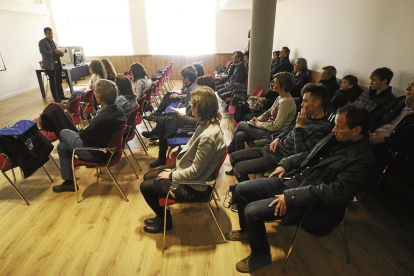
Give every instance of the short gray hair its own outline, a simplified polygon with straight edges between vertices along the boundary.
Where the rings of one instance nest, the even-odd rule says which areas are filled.
[[[95,94],[99,95],[99,96],[101,100],[102,101],[108,105],[114,105],[118,94],[118,91],[116,85],[113,81],[103,79],[99,79],[101,80],[98,80],[95,86]]]

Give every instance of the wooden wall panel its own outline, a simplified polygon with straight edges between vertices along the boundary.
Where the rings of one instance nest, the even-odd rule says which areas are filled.
[[[157,71],[161,66],[165,66],[172,62],[174,63],[172,73],[172,79],[180,79],[179,70],[186,65],[201,61],[203,62],[204,70],[206,75],[212,75],[218,65],[225,65],[232,58],[232,52],[227,54],[215,54],[209,55],[187,56],[161,55],[145,55],[123,56],[109,56],[89,57],[85,58],[89,61],[96,59],[106,58],[110,60],[119,74],[129,69],[131,64],[135,62],[138,62],[144,65],[149,75],[151,75]]]

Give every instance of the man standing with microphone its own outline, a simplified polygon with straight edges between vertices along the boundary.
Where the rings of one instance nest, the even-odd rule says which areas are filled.
[[[67,100],[68,98],[64,96],[62,84],[62,67],[60,59],[61,56],[64,56],[64,52],[58,49],[56,44],[53,40],[53,30],[49,27],[44,28],[44,33],[46,37],[39,41],[39,50],[42,55],[43,65],[46,74],[48,75],[51,92],[55,102],[59,103],[63,100]]]

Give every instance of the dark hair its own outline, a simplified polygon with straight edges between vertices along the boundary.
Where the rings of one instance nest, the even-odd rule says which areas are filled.
[[[370,78],[372,78],[375,76],[379,77],[382,82],[385,78],[387,81],[387,85],[389,85],[392,79],[394,74],[390,68],[386,67],[381,67],[383,68],[378,68],[372,72]]]
[[[180,70],[180,74],[184,77],[187,77],[192,84],[196,79],[197,77],[197,72],[196,68],[192,65],[186,65]]]
[[[301,93],[302,97],[305,93],[311,93],[312,98],[319,100],[321,103],[322,108],[325,108],[326,104],[327,106],[328,98],[328,92],[327,88],[323,85],[318,83],[307,83],[302,89]]]
[[[215,83],[215,78],[209,75],[206,76],[202,76],[197,78],[195,82],[196,82],[197,85],[202,86],[206,86],[212,88],[214,91],[216,86]]]
[[[133,75],[134,81],[135,83],[138,80],[143,78],[147,76],[147,73],[143,65],[139,63],[133,63],[130,68],[131,71]]]
[[[126,97],[124,98],[131,99],[135,99],[136,97],[136,95],[134,93],[132,83],[128,77],[124,75],[117,75],[115,79],[115,82],[118,88],[119,95],[122,95]]]
[[[347,75],[342,78],[343,79],[347,80],[350,85],[353,85],[354,89],[357,85],[358,87],[358,78],[352,75]]]
[[[337,114],[344,114],[345,112],[346,119],[346,123],[349,129],[356,128],[354,127],[360,126],[361,128],[361,133],[365,136],[369,135],[369,130],[371,122],[371,115],[368,110],[361,106],[357,104],[352,104],[350,105],[346,105],[342,107],[337,110]]]
[[[288,47],[284,46],[283,48],[282,46],[282,50],[285,50],[285,52],[289,58],[290,50]]]
[[[232,54],[236,54],[240,59],[241,57],[241,60],[243,60],[244,54],[240,51],[236,51]]]
[[[99,95],[102,101],[108,105],[111,105],[115,104],[118,92],[117,89],[116,84],[112,81],[104,79],[101,79],[96,82],[95,90],[95,94]]]
[[[281,72],[276,74],[274,79],[277,79],[281,88],[284,89],[285,92],[290,92],[294,86],[294,78],[292,74],[288,72]]]
[[[89,68],[90,72],[94,74],[99,75],[101,79],[106,79],[107,77],[107,73],[103,64],[100,60],[92,60],[89,66]]]
[[[333,66],[326,66],[321,68],[324,70],[326,70],[328,75],[332,77],[335,76],[336,78],[337,71],[335,67]]]
[[[275,54],[275,53],[279,56],[280,55],[280,51],[274,51],[273,54]]]
[[[107,79],[112,80],[114,81],[116,77],[117,74],[115,69],[111,62],[108,59],[104,58],[105,59],[101,59],[102,64],[103,64],[105,69],[107,73]]]
[[[204,76],[204,69],[202,64],[198,62],[196,62],[192,64],[196,69],[197,73],[197,77]]]
[[[44,30],[44,34],[46,34],[46,32],[51,31],[53,30],[49,27],[45,27]]]

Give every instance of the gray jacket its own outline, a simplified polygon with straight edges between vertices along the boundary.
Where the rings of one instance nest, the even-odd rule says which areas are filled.
[[[54,51],[51,46],[49,41],[46,37],[39,41],[39,45],[38,43],[40,53],[42,54],[43,68],[49,70],[54,70],[55,68],[55,55]]]

